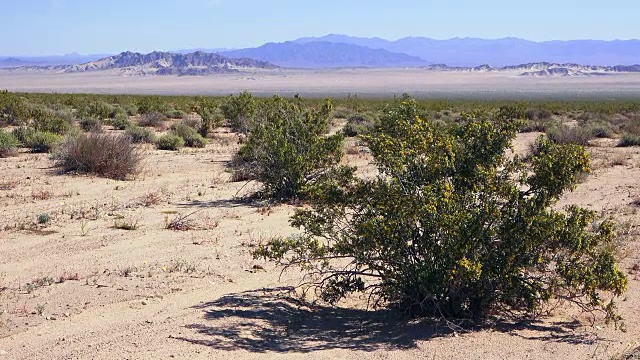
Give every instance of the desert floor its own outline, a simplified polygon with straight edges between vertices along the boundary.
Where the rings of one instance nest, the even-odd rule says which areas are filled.
[[[254,191],[257,184],[231,181],[225,165],[239,146],[235,135],[220,131],[206,148],[171,152],[145,147],[145,170],[133,181],[116,181],[90,176],[57,174],[47,154],[23,154],[0,161],[0,339],[0,359],[59,359],[270,358],[511,359],[606,359],[639,346],[640,334],[639,207],[631,201],[640,194],[640,148],[614,148],[615,140],[596,140],[590,148],[596,170],[558,205],[576,203],[617,216],[627,237],[622,265],[629,275],[629,291],[618,305],[626,320],[627,333],[571,309],[562,306],[540,322],[525,324],[499,324],[484,330],[456,333],[443,324],[429,320],[409,321],[389,311],[368,311],[358,297],[338,308],[317,305],[310,307],[290,296],[301,275],[294,272],[281,274],[272,264],[254,260],[249,253],[257,243],[272,236],[295,233],[288,225],[288,217],[296,208],[288,205],[269,207],[259,203],[242,203],[235,199]],[[166,225],[178,216],[191,214],[187,230],[169,230]],[[364,154],[349,150],[344,161],[363,166],[368,163]],[[516,150],[522,152],[537,134],[523,134],[517,139]],[[35,224],[38,214],[50,214],[50,226]],[[117,229],[114,225],[131,224],[134,230]]]
[[[183,77],[167,76],[120,76],[118,70],[82,73],[61,74],[49,71],[0,70],[0,89],[23,92],[127,93],[136,94],[189,94],[222,95],[248,90],[255,94],[271,96],[275,93],[286,95],[300,94],[307,97],[344,96],[351,93],[369,97],[389,97],[407,92],[416,97],[457,98],[475,98],[488,99],[493,98],[596,99],[624,99],[640,97],[640,73],[635,73],[606,76],[542,78],[520,77],[518,72],[479,73],[459,72],[441,72],[416,69],[341,69],[337,70],[282,70],[208,76],[187,76]]]

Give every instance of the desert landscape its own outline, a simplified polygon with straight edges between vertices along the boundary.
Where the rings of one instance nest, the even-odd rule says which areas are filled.
[[[122,181],[90,174],[61,172],[50,155],[23,148],[1,161],[0,200],[2,215],[0,235],[0,357],[13,359],[122,358],[369,358],[500,359],[507,358],[630,359],[638,345],[640,309],[640,228],[639,205],[640,147],[619,145],[621,137],[637,128],[638,115],[636,102],[564,103],[529,102],[528,127],[517,135],[513,152],[526,156],[546,123],[577,131],[565,136],[546,129],[556,141],[585,141],[594,171],[556,205],[559,210],[573,203],[615,218],[621,270],[628,276],[628,288],[617,304],[624,319],[625,332],[605,323],[602,315],[586,313],[569,304],[554,305],[550,312],[531,322],[498,321],[478,329],[453,328],[438,318],[408,318],[394,310],[368,308],[366,294],[352,296],[335,306],[299,296],[302,271],[283,271],[273,263],[252,257],[253,250],[273,237],[294,235],[300,231],[289,224],[289,218],[302,204],[247,198],[262,187],[259,182],[238,180],[229,165],[245,140],[243,135],[228,127],[228,119],[208,133],[203,147],[185,147],[175,151],[158,149],[159,143],[135,145],[143,157],[139,173]],[[195,112],[177,112],[180,105],[203,98],[75,95],[22,94],[29,102],[46,103],[51,110],[69,101],[100,104],[89,108],[124,114],[134,108],[121,101],[137,101],[139,110],[151,99],[167,106],[166,115],[135,114],[117,117],[157,135],[176,132],[176,123],[199,127],[203,119]],[[380,111],[387,102],[352,98],[337,100],[329,133],[339,133],[363,116]],[[356,137],[346,137],[341,163],[357,166],[363,175],[372,174],[371,155]],[[435,118],[455,118],[461,108],[482,106],[494,110],[499,102],[453,102],[443,104],[429,100],[420,104]],[[69,117],[70,124],[107,138],[127,133],[112,116],[90,124]],[[609,130],[597,137],[579,131],[597,125]],[[210,98],[221,107],[229,98]],[[556,108],[557,115],[539,109]],[[15,133],[15,124],[4,128]]]
[[[0,161],[0,359],[557,359],[640,360],[640,42],[637,32],[638,3],[623,0],[615,6],[542,0],[524,8],[501,0],[450,2],[409,0],[374,2],[326,0],[319,2],[199,0],[109,1],[3,1],[0,17]]]

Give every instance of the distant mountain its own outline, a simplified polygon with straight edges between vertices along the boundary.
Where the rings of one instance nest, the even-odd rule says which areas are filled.
[[[52,66],[70,64],[75,64],[93,61],[111,55],[109,54],[100,54],[84,55],[76,53],[63,55],[41,56],[9,56],[4,59],[0,58],[0,67],[31,66]]]
[[[640,40],[616,40],[612,41],[588,40],[554,41],[536,42],[511,37],[491,40],[475,38],[454,38],[446,40],[439,40],[423,37],[408,37],[393,41],[377,38],[363,38],[334,34],[321,37],[302,38],[292,41],[301,45],[313,42],[327,42],[349,44],[384,50],[419,57],[431,63],[442,63],[452,66],[475,66],[479,64],[486,64],[497,67],[513,64],[536,62],[569,63],[594,64],[605,66],[612,66],[618,64],[634,64],[640,62]]]
[[[561,64],[545,62],[539,62],[535,63],[531,63],[494,68],[488,65],[482,65],[474,67],[454,67],[443,64],[437,64],[420,67],[427,71],[450,72],[515,72],[519,76],[542,77],[564,77],[587,76],[600,76],[611,75],[619,73],[640,72],[640,65],[592,66],[594,65],[584,65],[572,63]]]
[[[260,69],[276,69],[277,66],[267,62],[244,58],[234,59],[217,54],[206,53],[198,51],[193,53],[181,54],[166,52],[154,52],[147,54],[124,52],[116,55],[77,65],[56,66],[51,69],[67,72],[79,72],[118,69],[125,75],[205,75],[223,73],[230,73]]]
[[[352,67],[367,67],[378,68],[418,66],[428,64],[421,58],[404,54],[396,53],[381,49],[373,49],[363,46],[353,44],[337,43],[322,41],[311,41],[299,43],[294,42],[274,43],[268,43],[260,47],[221,52],[223,55],[231,57],[246,57],[270,62],[283,67],[302,68],[329,68]]]

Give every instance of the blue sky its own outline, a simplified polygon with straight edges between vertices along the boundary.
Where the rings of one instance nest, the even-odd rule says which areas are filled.
[[[279,42],[306,36],[318,36],[330,33],[338,33],[356,36],[375,36],[392,39],[408,36],[425,36],[440,39],[455,37],[500,38],[510,36],[534,40],[598,39],[602,40],[640,38],[640,2],[636,0],[620,0],[613,2],[586,0],[538,0],[531,2],[499,0],[421,0],[218,0],[0,0],[0,55],[43,55],[72,53],[114,53],[126,50],[145,52],[156,50],[170,50],[190,48],[230,48],[258,46],[266,42]]]

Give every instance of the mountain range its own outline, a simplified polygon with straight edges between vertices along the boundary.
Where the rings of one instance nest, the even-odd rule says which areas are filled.
[[[537,42],[516,38],[506,38],[489,40],[476,38],[454,38],[446,40],[439,40],[423,37],[407,37],[393,41],[377,38],[362,38],[343,35],[331,34],[321,37],[302,38],[292,41],[299,44],[318,42],[324,42],[348,44],[383,50],[415,56],[433,64],[442,63],[452,66],[477,66],[481,64],[486,64],[496,67],[535,62],[566,63],[574,63],[607,66],[612,66],[620,64],[635,64],[640,63],[640,40],[615,40],[611,41],[595,40],[548,41]]]
[[[253,71],[261,69],[269,70],[278,69],[276,65],[267,62],[246,58],[236,58],[232,59],[215,53],[207,53],[200,51],[184,54],[157,51],[146,54],[131,52],[125,52],[93,61],[75,65],[63,65],[40,67],[42,66],[30,67],[34,69],[52,70],[65,73],[96,71],[118,69],[122,75],[206,75],[226,73],[234,73],[242,71]]]
[[[59,71],[70,72],[115,69],[121,69],[123,74],[192,75],[201,75],[259,69],[273,69],[277,67],[298,68],[365,68],[417,67],[436,71],[497,71],[516,70],[523,66],[522,76],[568,76],[605,75],[610,73],[636,71],[640,62],[640,40],[616,40],[612,41],[588,40],[554,41],[537,42],[515,38],[506,38],[490,40],[474,38],[458,38],[439,40],[423,37],[408,37],[393,41],[377,38],[364,38],[332,34],[321,37],[310,37],[279,43],[268,43],[258,47],[241,49],[218,49],[178,50],[171,52],[154,52],[147,54],[127,52],[111,56],[85,55],[73,54],[55,57],[24,58],[12,57],[0,60],[0,67],[26,67],[49,68]]]

